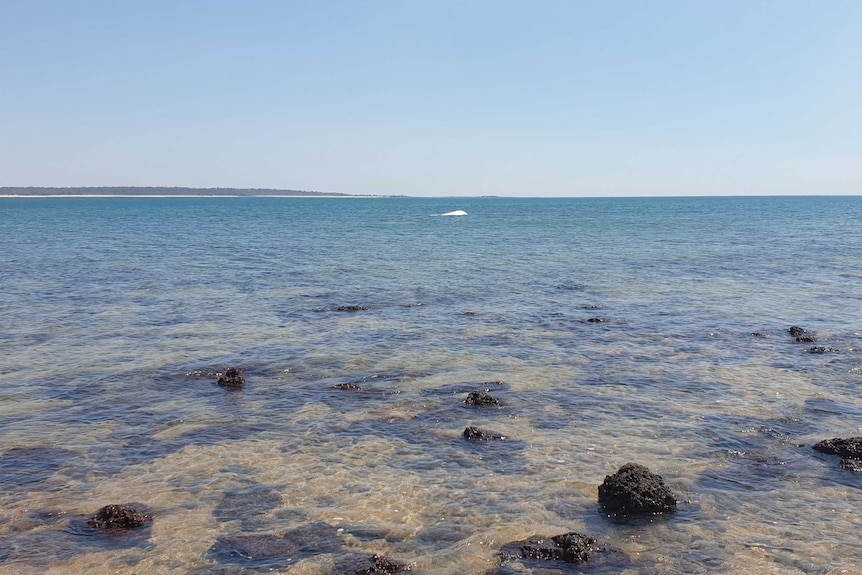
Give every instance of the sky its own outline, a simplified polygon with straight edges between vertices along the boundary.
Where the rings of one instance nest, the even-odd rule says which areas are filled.
[[[276,188],[364,194],[401,194],[413,196],[666,196],[812,194],[862,194],[862,0],[733,0],[559,0],[346,0],[145,0],[0,0],[0,186],[162,186]]]

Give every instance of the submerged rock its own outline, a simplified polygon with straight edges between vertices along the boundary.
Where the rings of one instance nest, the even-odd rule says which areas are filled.
[[[843,469],[850,471],[858,472],[862,472],[862,460],[858,459],[849,459],[845,458],[840,461],[839,466]]]
[[[230,389],[239,389],[245,385],[245,380],[242,371],[232,367],[225,370],[224,374],[219,377],[217,384],[220,386]]]
[[[846,459],[862,459],[862,437],[853,437],[848,439],[836,438],[823,440],[817,443],[813,447],[814,450],[827,454],[838,455]]]
[[[610,321],[608,318],[600,317],[591,317],[584,320],[587,323],[606,323]]]
[[[337,307],[335,311],[342,312],[352,312],[365,311],[370,308],[364,306],[358,305],[343,305]]]
[[[839,353],[841,350],[837,348],[820,346],[816,346],[806,350],[810,353],[815,354],[836,353]]]
[[[94,516],[87,520],[87,525],[92,528],[97,529],[133,529],[141,526],[151,519],[149,516],[132,508],[121,505],[113,504],[101,508]]]
[[[520,558],[546,561],[559,560],[567,563],[578,564],[587,562],[592,551],[606,549],[598,545],[596,539],[574,532],[549,537],[543,536],[534,536],[524,540],[508,543],[501,548],[500,555],[503,560]]]
[[[817,341],[816,337],[812,335],[803,335],[795,338],[796,343],[797,342],[804,343],[812,343]]]
[[[231,563],[262,567],[286,564],[291,561],[315,555],[336,552],[341,548],[341,541],[335,528],[323,522],[315,522],[298,528],[282,535],[262,534],[249,534],[219,537],[208,553],[210,557],[221,563]]]
[[[764,338],[769,337],[769,333],[759,331],[751,332],[751,336]]]
[[[502,406],[502,403],[491,395],[486,391],[473,391],[475,392],[470,392],[464,403],[473,406]]]
[[[644,466],[634,463],[627,463],[614,474],[605,477],[604,483],[598,487],[598,500],[607,511],[614,514],[656,514],[676,510],[676,500],[671,491],[665,484],[662,477],[652,472]]]
[[[67,463],[77,458],[79,453],[65,449],[53,447],[19,447],[11,449],[0,455],[0,488],[5,489],[12,485],[18,486],[47,481],[60,469]]]
[[[505,439],[503,435],[487,432],[486,432],[475,426],[468,426],[463,433],[463,437],[470,441],[483,441],[499,439]]]

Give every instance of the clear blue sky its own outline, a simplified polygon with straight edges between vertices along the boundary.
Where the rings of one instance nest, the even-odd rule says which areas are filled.
[[[810,194],[862,194],[862,0],[590,1],[430,0],[426,1],[0,0],[0,186],[148,185],[206,187],[271,187],[365,194],[567,196]]]

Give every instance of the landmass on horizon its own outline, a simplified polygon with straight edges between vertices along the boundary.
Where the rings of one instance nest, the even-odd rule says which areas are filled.
[[[374,197],[376,196],[328,192],[264,188],[202,188],[180,187],[132,186],[99,186],[95,187],[0,187],[0,196],[287,196],[332,197]]]

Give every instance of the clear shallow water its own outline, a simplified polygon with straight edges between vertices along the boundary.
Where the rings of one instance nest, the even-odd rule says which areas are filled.
[[[858,539],[862,476],[838,469],[838,460],[809,449],[820,438],[862,435],[862,363],[862,198],[548,199],[322,199],[242,198],[0,199],[0,573],[332,573],[345,555],[382,553],[422,573],[481,574],[495,567],[500,546],[531,535],[582,531],[628,554],[630,563],[583,568],[589,573],[853,573],[862,571],[862,546]],[[596,505],[597,485],[628,460],[640,462],[663,476],[681,503],[672,517],[624,523],[608,520]],[[282,534],[319,521],[339,529],[337,549],[266,562],[230,561],[211,550],[221,538],[247,534]],[[146,537],[120,541],[81,537],[73,522],[109,503],[140,502],[155,515]],[[503,409],[473,410],[462,403],[468,392],[486,387],[506,404]],[[230,366],[244,368],[248,386],[234,393],[215,386],[216,373]],[[503,442],[475,446],[460,437],[470,424],[508,436]],[[784,330],[800,325],[819,336],[815,344],[796,343]],[[840,348],[840,353],[807,354],[813,345]],[[455,209],[467,210],[467,218],[431,217]],[[358,383],[365,391],[333,390],[340,383]],[[335,311],[342,304],[368,307],[357,313]]]

